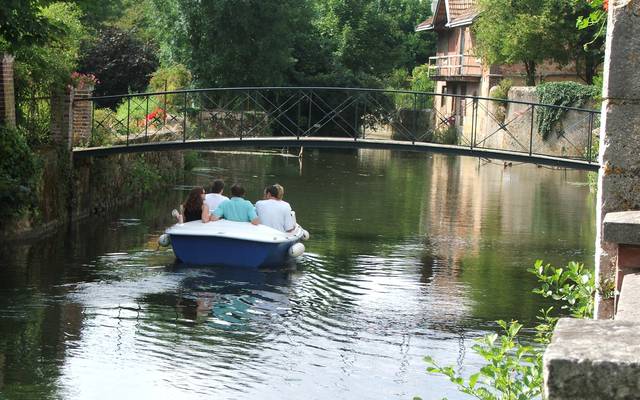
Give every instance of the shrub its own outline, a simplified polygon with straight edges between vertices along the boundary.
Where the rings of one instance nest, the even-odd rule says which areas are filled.
[[[447,125],[440,128],[436,129],[433,135],[433,143],[456,145],[458,141],[458,135],[457,128],[453,125]]]
[[[147,90],[153,92],[164,91],[173,91],[188,88],[192,82],[192,74],[187,68],[187,67],[181,64],[175,64],[171,66],[160,68],[153,73]]]
[[[503,79],[493,90],[491,94],[492,97],[497,99],[506,100],[498,102],[498,106],[495,112],[495,116],[496,120],[502,124],[505,122],[508,103],[507,101],[509,91],[512,86],[512,81],[508,79]]]
[[[428,75],[428,67],[426,64],[413,68],[411,76],[403,69],[395,69],[387,79],[387,87],[391,89],[402,89],[420,92],[425,92],[430,93],[434,91],[435,83]],[[402,108],[413,109],[414,107],[418,109],[428,109],[432,107],[433,101],[433,96],[425,95],[417,95],[409,93],[396,93],[394,96],[394,101],[398,109]]]
[[[141,157],[134,162],[129,172],[125,192],[138,194],[139,193],[147,193],[158,187],[162,179],[161,175],[154,168],[150,163],[146,162],[144,158]]]
[[[110,26],[100,31],[97,39],[91,42],[85,43],[82,53],[83,54],[78,70],[83,73],[93,73],[100,82],[95,88],[95,96],[122,94],[132,91],[136,92],[143,91],[149,83],[149,75],[157,69],[158,61],[153,48],[136,37],[133,32],[121,30]],[[101,100],[101,106],[114,106],[112,99]]]
[[[487,362],[478,372],[473,374],[467,379],[456,373],[454,368],[439,366],[432,357],[425,357],[428,372],[444,375],[463,393],[485,400],[501,400],[532,399],[537,398],[542,394],[543,372],[542,358],[545,346],[549,342],[558,317],[553,315],[553,307],[540,310],[539,323],[535,328],[537,332],[536,341],[542,345],[535,347],[527,346],[519,343],[517,337],[522,325],[513,320],[508,324],[503,321],[496,321],[505,333],[501,335],[491,334],[479,339],[471,349]],[[533,292],[560,302],[562,309],[579,318],[590,318],[593,314],[593,300],[596,289],[593,272],[582,265],[572,261],[564,268],[557,268],[537,260],[533,268],[527,270],[536,276],[541,286]],[[601,292],[609,289],[603,286]]]
[[[0,126],[0,218],[22,215],[20,214],[36,205],[36,193],[41,167],[39,159],[29,147],[24,132],[18,130]]]
[[[492,98],[507,100],[509,91],[511,88],[513,84],[511,80],[507,79],[502,79],[492,92]]]
[[[184,170],[189,171],[193,170],[196,167],[200,164],[202,160],[199,153],[196,151],[188,151],[183,154],[184,160]]]

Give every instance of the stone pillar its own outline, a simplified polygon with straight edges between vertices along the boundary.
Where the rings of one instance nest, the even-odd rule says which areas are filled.
[[[73,146],[88,145],[91,137],[92,121],[92,101],[86,99],[93,95],[93,86],[84,86],[83,88],[74,88],[73,103],[72,138],[72,142]]]
[[[640,209],[640,67],[640,0],[612,0],[609,5],[604,74],[604,85],[599,160],[602,166],[599,172],[598,183],[596,260],[596,280],[614,277],[616,262],[616,245],[605,241],[602,232],[604,216],[610,212]],[[601,300],[596,296],[596,318],[612,318],[611,311],[601,305]]]
[[[14,73],[13,68],[14,62],[14,58],[7,54],[2,54],[0,57],[0,125],[4,125],[15,128],[16,124],[15,98],[14,83]]]

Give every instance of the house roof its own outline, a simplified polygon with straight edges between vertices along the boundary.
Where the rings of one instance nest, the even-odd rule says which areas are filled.
[[[476,0],[437,0],[434,12],[432,16],[418,25],[415,29],[416,31],[431,30],[438,28],[451,28],[459,26],[463,26],[471,24],[479,12],[476,5]]]

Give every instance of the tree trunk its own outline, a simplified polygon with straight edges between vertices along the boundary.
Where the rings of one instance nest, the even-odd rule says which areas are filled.
[[[526,70],[526,85],[529,86],[535,86],[536,61],[526,60],[524,63]]]

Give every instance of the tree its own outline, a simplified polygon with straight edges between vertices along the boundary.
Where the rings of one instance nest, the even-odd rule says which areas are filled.
[[[487,63],[523,63],[526,70],[526,83],[531,86],[535,85],[536,67],[545,60],[553,60],[562,65],[567,63],[569,59],[563,34],[566,24],[563,18],[563,0],[479,0],[480,15],[474,26],[477,41],[476,51]]]
[[[13,54],[18,48],[26,47],[37,44],[42,44],[48,40],[52,33],[53,27],[48,22],[46,18],[40,12],[41,8],[51,2],[42,0],[3,0],[0,4],[0,51],[7,51]]]
[[[381,78],[389,74],[395,68],[402,67],[409,71],[418,63],[426,61],[427,54],[432,48],[428,41],[420,40],[428,35],[414,32],[416,25],[428,16],[430,10],[429,5],[417,0],[388,0],[384,1],[368,0],[327,0],[318,2],[319,16],[317,24],[322,35],[333,43],[337,61],[355,73],[366,73]]]
[[[571,20],[576,19],[576,26],[578,30],[576,33],[578,44],[576,59],[579,70],[582,70],[582,77],[587,84],[593,84],[594,78],[600,66],[604,60],[604,38],[606,30],[606,26],[608,3],[606,0],[575,0],[574,10],[576,15]]]
[[[73,0],[82,10],[84,15],[82,21],[87,26],[96,29],[113,23],[120,17],[127,8],[125,2],[126,0],[112,0],[106,1],[84,0]]]
[[[34,17],[34,21],[40,21],[44,26],[48,27],[46,37],[42,37],[40,32],[33,36],[28,33],[27,29],[40,29],[33,26],[29,28],[25,25],[20,29],[24,34],[16,38],[10,47],[16,59],[15,65],[16,95],[18,99],[36,96],[49,96],[52,90],[59,89],[69,82],[71,72],[75,69],[81,42],[86,36],[86,31],[81,22],[82,12],[74,3],[56,2],[39,8]]]
[[[295,13],[307,4],[305,0],[223,0],[204,2],[197,0],[180,0],[180,9],[184,16],[190,41],[190,49],[191,69],[199,82],[206,86],[242,86],[263,85],[268,86],[284,84],[286,73],[295,61],[292,57],[293,37],[290,21],[296,20]]]
[[[151,74],[156,70],[158,63],[154,48],[149,44],[142,42],[133,32],[125,31],[112,27],[108,27],[100,30],[97,40],[85,44],[79,70],[84,73],[93,73],[101,83],[95,89],[95,95],[107,95],[122,94],[132,91],[143,91],[149,82]]]

